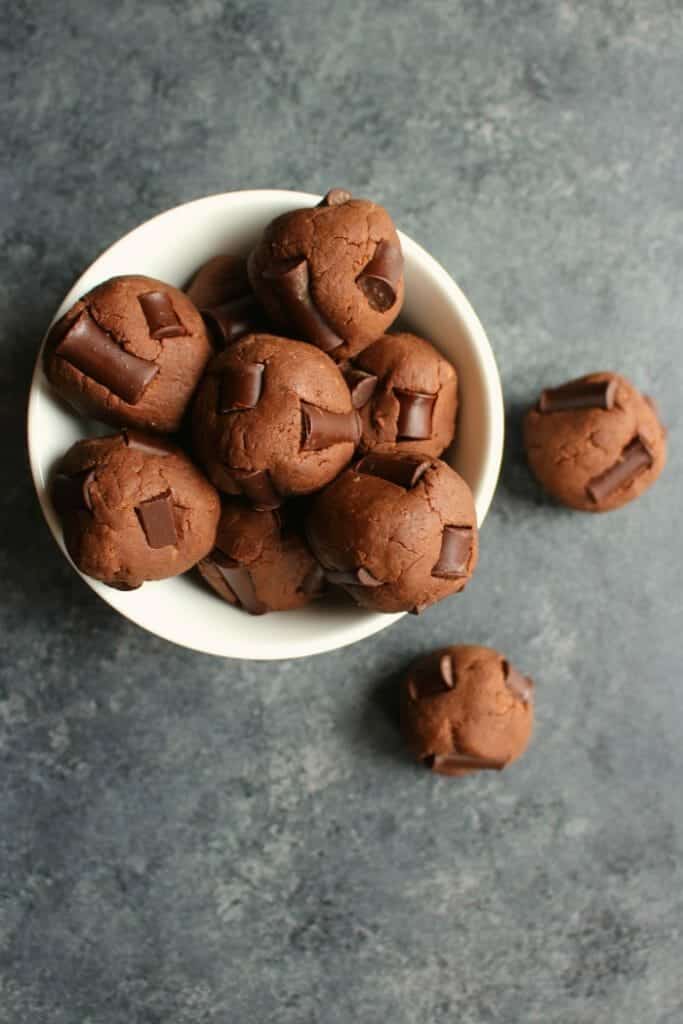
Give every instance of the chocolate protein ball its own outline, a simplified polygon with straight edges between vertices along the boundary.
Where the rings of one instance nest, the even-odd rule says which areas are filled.
[[[407,450],[375,453],[367,455],[346,471],[314,499],[307,521],[307,536],[329,582],[343,587],[361,606],[383,612],[420,611],[439,600],[464,588],[474,572],[478,555],[478,536],[473,498],[465,481],[444,462]]]
[[[308,547],[296,518],[285,509],[274,512],[258,512],[237,499],[225,499],[213,551],[197,567],[207,583],[226,601],[256,615],[271,611],[280,611],[302,607],[321,594],[324,586],[323,573]]]
[[[438,456],[448,447],[454,436],[457,405],[457,377],[455,369],[430,343],[408,332],[384,335],[360,353],[344,371],[351,391],[354,407],[360,412],[362,429],[360,449],[366,451],[389,445],[401,448],[407,443],[412,449],[431,456]]]
[[[458,777],[482,770],[501,770],[523,754],[531,738],[534,714],[532,681],[519,673],[502,654],[492,649],[479,646],[458,645],[434,651],[411,666],[401,684],[401,727],[406,743],[413,754],[434,772]]]
[[[666,435],[651,400],[641,395],[627,379],[614,373],[603,372],[588,375],[556,388],[543,390],[538,402],[526,415],[524,425],[524,443],[530,467],[544,489],[563,504],[580,510],[602,512],[617,508],[638,497],[657,479],[666,462]]]
[[[46,375],[60,396],[85,415],[104,422],[166,432],[176,431],[211,353],[211,346],[202,318],[190,299],[178,289],[152,278],[140,276],[113,277],[87,293],[53,326],[46,339],[44,361]]]
[[[245,258],[229,254],[221,254],[209,260],[199,268],[186,289],[188,295],[201,312],[210,336],[216,348],[221,349],[245,335],[265,326],[264,314],[254,295],[248,276]]]
[[[335,477],[350,462],[360,434],[358,416],[352,408],[349,390],[340,371],[330,358],[309,344],[264,334],[248,336],[213,358],[198,391],[193,414],[194,448],[210,478],[222,492],[243,496],[261,511],[278,507],[286,496],[315,492]]]
[[[343,189],[333,189],[317,207],[295,210],[278,217],[266,229],[261,241],[248,258],[249,275],[255,292],[272,321],[286,334],[311,342],[339,362],[354,355],[385,332],[399,314],[403,303],[403,256],[394,224],[385,209],[368,200],[354,199]]]
[[[212,549],[220,512],[220,501],[216,491],[180,449],[155,436],[125,430],[117,435],[77,442],[66,454],[58,465],[52,488],[53,503],[62,521],[67,550],[80,571],[118,589],[134,589],[147,580],[157,580],[183,573],[193,566]]]

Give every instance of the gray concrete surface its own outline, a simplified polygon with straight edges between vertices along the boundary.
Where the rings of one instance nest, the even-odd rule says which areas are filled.
[[[0,489],[0,1024],[308,1024],[423,1024],[678,1024],[682,1018],[683,815],[681,527],[681,325],[683,321],[683,152],[680,123],[683,23],[679,0],[517,0],[287,2],[19,0],[3,4],[0,21],[2,485]],[[334,656],[268,666],[197,657],[146,635],[111,612],[71,572],[48,536],[29,485],[23,448],[24,401],[36,345],[53,310],[78,273],[109,243],[155,212],[202,194],[250,185],[322,190],[340,184],[384,201],[401,226],[447,265],[479,310],[500,362],[509,413],[509,441],[502,481],[484,531],[482,564],[468,594]],[[671,459],[664,478],[639,504],[601,519],[568,513],[545,502],[526,474],[518,448],[518,410],[546,383],[605,366],[622,370],[658,398],[671,431]],[[389,682],[414,654],[449,640],[497,645],[538,680],[538,729],[529,755],[505,776],[454,783],[432,778],[403,759],[393,724]]]

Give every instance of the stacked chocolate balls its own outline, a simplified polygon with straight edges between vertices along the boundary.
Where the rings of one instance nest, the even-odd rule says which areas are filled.
[[[464,587],[476,568],[478,541],[474,502],[466,482],[439,457],[454,437],[457,406],[457,372],[426,340],[407,333],[387,333],[402,309],[404,290],[402,249],[393,222],[384,208],[335,188],[317,207],[295,210],[272,221],[247,261],[226,253],[200,267],[185,293],[163,282],[134,275],[110,279],[82,297],[50,331],[43,356],[47,376],[58,393],[84,415],[119,427],[117,435],[78,442],[56,468],[53,493],[70,555],[80,570],[120,590],[197,568],[219,597],[251,614],[301,607],[331,587],[342,587],[360,606],[386,612],[419,611]]]

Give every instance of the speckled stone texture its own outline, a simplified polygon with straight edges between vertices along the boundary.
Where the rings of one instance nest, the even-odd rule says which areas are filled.
[[[0,497],[0,1024],[366,1024],[681,1024],[683,806],[681,545],[683,249],[681,105],[682,8],[676,0],[421,0],[288,2],[19,0],[4,5],[0,26],[1,417],[3,444]],[[26,390],[39,337],[66,289],[103,248],[148,216],[194,196],[241,187],[280,186],[322,191],[337,184],[376,198],[455,275],[481,315],[499,359],[510,418],[505,470],[482,536],[481,568],[467,593],[332,657],[267,666],[197,657],[146,635],[108,609],[76,578],[48,536],[29,484],[22,441]],[[620,370],[659,401],[670,430],[670,463],[657,486],[633,506],[601,518],[573,514],[544,500],[520,460],[519,413],[542,387],[602,367]],[[387,684],[418,652],[456,641],[495,646],[537,681],[538,734],[527,756],[502,777],[434,778],[402,757]]]

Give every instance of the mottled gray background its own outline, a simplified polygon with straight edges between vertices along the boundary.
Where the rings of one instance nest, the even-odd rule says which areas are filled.
[[[352,1022],[495,1024],[680,1024],[682,1017],[683,809],[680,399],[683,286],[682,6],[680,1],[326,0],[322,2],[17,0],[0,5],[0,178],[2,382],[0,778],[0,1024],[348,1024]],[[402,228],[430,249],[458,279],[483,319],[499,360],[509,412],[509,442],[501,484],[483,533],[482,565],[467,594],[333,656],[268,665],[221,661],[176,649],[117,617],[76,578],[47,534],[29,484],[22,443],[28,378],[41,332],[69,285],[103,248],[155,212],[203,194],[243,187],[276,186],[322,191],[335,184],[384,201]],[[618,368],[657,396],[671,431],[671,463],[656,489],[630,508],[595,519],[552,507],[529,481],[519,454],[518,411],[543,384],[597,368]],[[538,680],[538,729],[529,756],[503,776],[455,782],[433,778],[403,759],[392,720],[389,682],[414,654],[445,641],[484,642],[501,648]]]

